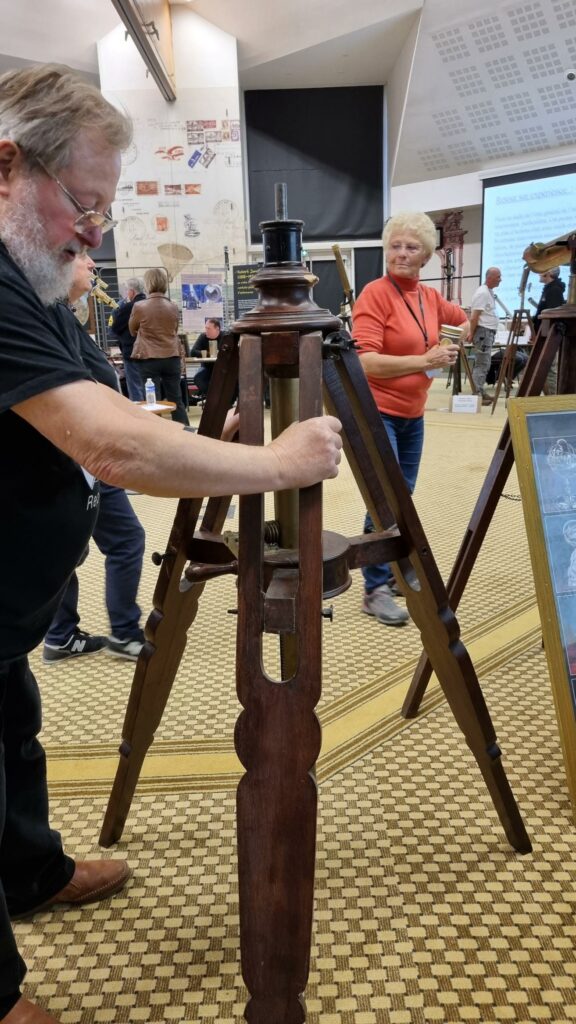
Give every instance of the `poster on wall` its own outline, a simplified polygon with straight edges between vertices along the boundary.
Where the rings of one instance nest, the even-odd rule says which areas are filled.
[[[223,292],[224,278],[222,274],[212,272],[198,274],[182,273],[181,278],[182,310],[182,321],[184,330],[199,333],[204,330],[205,321],[210,318],[218,318],[222,323],[224,318],[224,309]]]
[[[257,298],[257,293],[252,284],[251,281],[259,268],[259,264],[238,264],[233,266],[233,291],[234,315],[236,319],[244,313],[249,311],[255,306]]]

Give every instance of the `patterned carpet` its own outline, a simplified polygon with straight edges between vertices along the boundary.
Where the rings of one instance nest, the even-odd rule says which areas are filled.
[[[324,687],[319,709],[323,732],[315,914],[310,978],[306,993],[309,1021],[319,1024],[407,1024],[432,1021],[576,1021],[576,840],[540,634],[520,502],[502,499],[457,616],[481,681],[504,755],[504,763],[534,845],[534,853],[523,858],[509,848],[472,757],[437,686],[430,686],[422,714],[409,724],[397,714],[421,648],[415,625],[388,630],[360,613],[361,580],[335,601],[334,623],[324,623]],[[94,909],[48,912],[15,927],[29,970],[25,991],[64,1023],[211,1020],[227,1024],[241,1020],[246,997],[239,969],[234,790],[240,772],[231,736],[239,708],[234,689],[234,583],[225,578],[207,584],[171,698],[146,765],[121,844],[110,855],[129,857],[135,876],[126,892]],[[98,855],[97,840],[113,775],[133,666],[100,655],[47,667],[36,651],[31,659],[41,684],[45,707],[43,738],[48,749],[53,820],[75,856]],[[449,571],[504,422],[503,402],[494,416],[450,416],[445,388],[436,380],[427,411],[425,453],[415,500],[442,574]],[[326,486],[325,525],[346,535],[360,532],[364,509],[347,469]],[[92,632],[106,632],[102,558],[95,549],[80,570],[82,626]],[[164,547],[176,503],[137,495],[132,502],[147,531],[147,555]],[[157,571],[147,558],[141,590],[141,607],[149,609]],[[519,493],[514,476],[505,490],[513,498]]]

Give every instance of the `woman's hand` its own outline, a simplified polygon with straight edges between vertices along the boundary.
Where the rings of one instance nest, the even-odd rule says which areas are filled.
[[[424,357],[425,364],[423,369],[428,370],[437,369],[454,365],[459,353],[459,346],[455,344],[447,345],[434,345],[427,351]]]

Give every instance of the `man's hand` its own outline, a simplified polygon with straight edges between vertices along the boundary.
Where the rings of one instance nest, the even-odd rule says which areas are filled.
[[[332,416],[320,416],[292,424],[268,445],[268,450],[274,453],[279,462],[281,477],[281,483],[278,489],[284,489],[309,486],[325,479],[336,477],[342,454],[342,439],[340,435],[342,425],[339,420]]]

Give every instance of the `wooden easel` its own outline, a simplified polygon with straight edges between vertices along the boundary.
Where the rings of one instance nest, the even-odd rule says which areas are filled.
[[[506,422],[456,559],[446,586],[450,608],[457,609],[512,467],[514,457],[508,421]],[[540,394],[556,353],[560,350],[558,394],[576,393],[576,304],[542,312],[542,319],[550,321],[549,334],[538,333],[518,388],[518,397]],[[424,649],[421,656],[402,708],[403,717],[410,718],[417,714],[433,670],[430,658]]]
[[[523,308],[514,310],[503,354],[491,409],[491,414],[494,413],[502,385],[504,385],[506,399],[508,399],[513,386],[515,362],[520,338],[524,337],[526,328],[530,328],[531,338],[533,342],[533,326],[531,318],[527,310]]]
[[[259,297],[256,307],[237,321],[219,353],[199,431],[218,438],[238,381],[241,442],[260,446],[264,438],[263,403],[265,377],[270,379],[274,434],[292,421],[320,414],[323,390],[327,408],[342,420],[346,455],[378,532],[347,538],[322,531],[322,485],[275,496],[278,547],[266,549],[263,495],[240,496],[238,553],[230,549],[221,534],[230,498],[211,499],[198,528],[201,499],[180,500],[165,554],[158,556],[160,572],[142,654],[138,660],[124,725],[119,765],[99,841],[106,847],[120,839],[143,762],[166,704],[206,581],[221,574],[238,575],[237,691],[243,710],[236,725],[235,747],[246,772],[238,786],[237,809],[241,951],[243,975],[251,997],[245,1015],[250,1024],[302,1024],[306,1015],[303,995],[308,975],[312,919],[317,793],[313,770],[322,744],[315,708],[321,693],[322,598],[348,589],[350,569],[385,561],[393,561],[395,574],[454,714],[479,767],[509,842],[520,853],[532,849],[505,773],[490,716],[438,570],[352,342],[336,318],[314,304],[311,291],[316,279],[301,263],[301,222],[281,219],[262,225],[266,262],[253,281]],[[281,679],[271,680],[262,667],[262,635],[266,632],[279,636]]]

